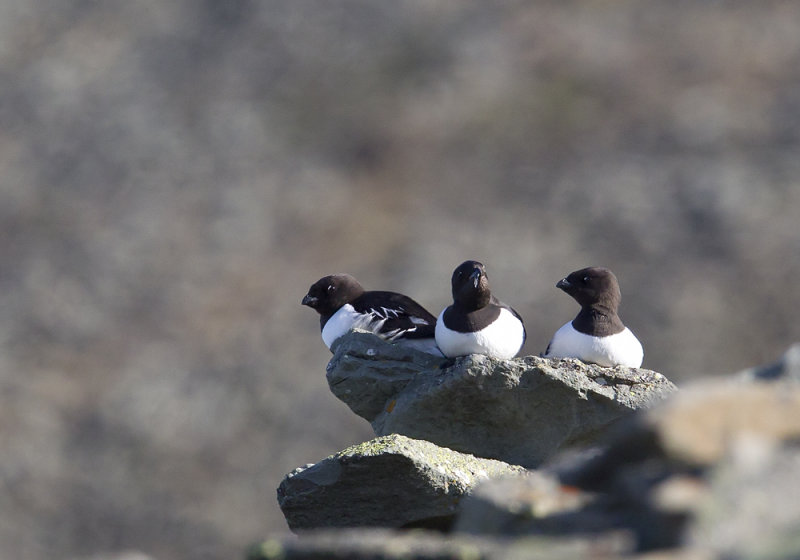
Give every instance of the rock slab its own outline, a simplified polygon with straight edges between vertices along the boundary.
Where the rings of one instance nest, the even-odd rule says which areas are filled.
[[[709,378],[686,385],[679,394],[620,420],[604,446],[561,453],[539,471],[518,475],[482,477],[460,502],[451,533],[444,537],[431,532],[370,530],[313,531],[299,539],[267,542],[256,548],[251,560],[336,558],[392,559],[399,558],[439,559],[443,558],[502,559],[619,558],[707,560],[758,558],[800,558],[800,485],[796,484],[800,466],[800,387],[797,383],[798,349],[795,345],[775,364],[724,378]],[[387,491],[374,496],[388,510],[398,500]],[[419,470],[467,472],[455,466],[435,467],[435,462]],[[427,456],[452,453],[425,442],[414,442],[430,447]],[[398,436],[387,439],[401,445],[409,439]]]
[[[616,421],[636,410],[648,407],[676,390],[676,386],[658,372],[621,367],[607,368],[570,359],[560,360],[530,356],[511,360],[501,360],[475,355],[446,360],[388,343],[369,333],[353,332],[339,340],[327,369],[327,378],[331,391],[357,414],[370,422],[377,436],[397,433],[463,452],[534,468],[565,447],[591,444]]]
[[[458,510],[461,499],[480,481],[499,476],[525,474],[525,469],[493,460],[478,458],[439,447],[429,442],[415,440],[399,435],[391,435],[377,438],[341,451],[316,464],[299,468],[287,475],[278,488],[278,502],[292,531],[320,528],[375,526],[397,528],[407,526],[436,526],[449,521]]]
[[[630,547],[628,542],[614,535],[564,539],[530,537],[519,540],[480,538],[464,535],[443,535],[429,531],[401,531],[373,528],[363,529],[319,530],[306,533],[301,537],[283,540],[268,540],[251,547],[246,560],[490,560],[573,560],[583,558],[595,560],[618,560],[629,557]]]

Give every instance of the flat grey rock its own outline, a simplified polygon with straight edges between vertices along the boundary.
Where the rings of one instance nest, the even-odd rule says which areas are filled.
[[[430,526],[449,521],[458,510],[460,501],[480,481],[498,476],[523,474],[525,469],[493,460],[479,458],[438,447],[430,442],[414,440],[400,435],[382,437],[348,448],[313,465],[297,469],[286,476],[278,488],[278,502],[292,531],[318,528],[376,526],[385,527]]]
[[[565,447],[591,444],[619,419],[662,399],[676,390],[675,385],[656,371],[620,367],[606,368],[572,359],[557,360],[531,356],[509,360],[500,360],[478,355],[446,360],[388,343],[369,333],[352,332],[344,337],[334,347],[334,355],[327,368],[327,378],[331,391],[357,414],[370,422],[376,435],[398,433],[463,452],[534,468]]]
[[[321,530],[306,532],[298,538],[282,539],[272,539],[259,543],[251,548],[246,560],[410,560],[572,560],[584,558],[595,560],[617,560],[631,557],[630,541],[615,534],[586,536],[567,539],[530,537],[518,540],[479,538],[468,535],[443,535],[429,531],[400,531],[374,528],[362,529]]]

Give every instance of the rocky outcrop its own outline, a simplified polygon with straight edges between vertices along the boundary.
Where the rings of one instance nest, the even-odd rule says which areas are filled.
[[[462,500],[480,480],[524,473],[526,467],[536,466],[565,446],[592,443],[614,422],[640,408],[648,406],[675,390],[675,386],[656,372],[625,368],[603,368],[571,360],[553,360],[531,357],[502,361],[479,355],[447,360],[388,343],[371,334],[354,332],[338,340],[326,374],[332,391],[356,413],[371,421],[379,438],[347,449],[313,465],[300,468],[287,475],[278,489],[279,503],[292,531],[329,527],[358,527],[449,526]],[[556,480],[537,475],[539,483],[558,486]]]
[[[357,414],[370,421],[377,436],[397,433],[463,452],[534,468],[565,447],[593,443],[617,421],[635,410],[648,407],[676,390],[676,386],[660,374],[649,370],[620,367],[606,368],[573,360],[555,360],[531,356],[509,360],[496,360],[480,354],[445,360],[388,343],[371,334],[354,332],[343,337],[334,347],[334,355],[327,368],[327,378],[331,391]]]
[[[800,363],[795,345],[776,363],[726,378],[709,379],[691,384],[669,399],[618,421],[605,443],[590,450],[563,452],[539,469],[522,476],[487,476],[461,499],[451,533],[446,536],[427,533],[365,532],[314,533],[297,541],[275,542],[266,548],[286,558],[321,558],[333,551],[347,551],[347,558],[400,558],[404,554],[419,558],[585,558],[652,557],[647,551],[660,550],[659,558],[737,559],[742,558],[800,558],[800,488],[795,481],[800,468],[800,385],[796,384]],[[430,444],[429,453],[441,453]],[[263,554],[254,558],[275,557]]]
[[[478,458],[398,435],[382,437],[348,448],[314,465],[300,468],[288,474],[278,489],[279,504],[291,529],[295,531],[314,528],[375,526],[388,527],[418,526],[439,527],[448,526],[458,509],[460,500],[479,482],[492,477],[523,474],[525,469],[498,461]]]

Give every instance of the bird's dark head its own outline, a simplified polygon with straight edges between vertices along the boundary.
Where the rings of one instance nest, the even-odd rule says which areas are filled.
[[[571,296],[583,307],[600,307],[616,312],[622,297],[617,279],[611,270],[601,267],[587,267],[573,272],[558,282],[555,286]]]
[[[336,312],[340,307],[352,301],[364,293],[364,289],[355,278],[347,274],[335,274],[324,277],[312,284],[307,293],[303,298],[301,303],[314,309],[323,316],[329,316]]]
[[[451,281],[453,299],[456,304],[461,306],[468,310],[472,310],[479,309],[486,306],[489,302],[491,297],[491,293],[487,274],[484,265],[477,261],[468,260],[464,262],[454,270]]]

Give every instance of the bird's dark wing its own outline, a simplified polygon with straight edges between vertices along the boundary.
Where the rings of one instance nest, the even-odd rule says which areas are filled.
[[[370,314],[383,321],[379,331],[381,335],[391,340],[395,340],[399,338],[423,338],[434,337],[435,333],[436,318],[413,299],[398,293],[382,291],[371,291],[365,293],[355,301],[352,304],[357,311]]]

